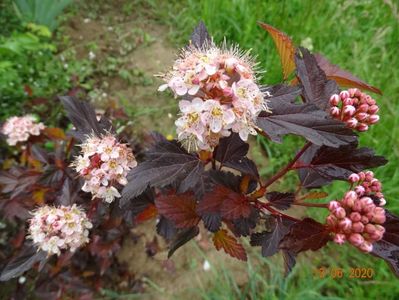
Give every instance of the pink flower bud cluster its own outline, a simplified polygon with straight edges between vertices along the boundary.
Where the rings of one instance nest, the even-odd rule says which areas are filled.
[[[342,244],[347,241],[359,249],[364,252],[371,252],[373,248],[373,243],[382,239],[385,229],[382,225],[386,219],[385,210],[381,206],[386,203],[381,192],[381,185],[378,180],[374,179],[372,171],[362,172],[357,174],[353,174],[348,178],[352,183],[356,182],[360,183],[354,189],[347,192],[341,201],[331,201],[328,206],[330,213],[327,219],[327,223],[334,236],[334,243]],[[378,198],[380,203],[376,204],[371,197]]]
[[[113,135],[107,134],[101,138],[94,136],[88,137],[85,142],[81,145],[82,150],[81,155],[77,156],[72,164],[76,170],[85,180],[82,190],[93,194],[93,198],[101,198],[106,202],[110,203],[114,201],[115,197],[122,197],[115,185],[127,185],[127,175],[128,171],[135,167],[137,163],[131,149],[125,144],[119,143]]]
[[[346,123],[348,127],[355,129],[361,132],[368,130],[370,125],[377,123],[379,120],[379,115],[376,115],[380,108],[376,105],[376,101],[370,96],[360,91],[359,89],[354,88],[347,90],[341,91],[339,95],[337,94],[332,95],[330,99],[330,113],[333,117]]]
[[[180,103],[180,117],[176,122],[178,138],[189,151],[206,150],[211,150],[217,145],[221,137],[228,136],[233,132],[239,133],[242,140],[246,141],[249,134],[257,135],[255,121],[260,112],[268,109],[266,101],[256,82],[255,73],[255,64],[247,53],[242,53],[236,48],[229,49],[225,47],[219,48],[213,45],[200,49],[190,47],[183,51],[181,56],[175,63],[172,70],[165,77],[166,83],[159,88],[160,92],[170,87],[176,96],[184,97]]]
[[[59,207],[43,206],[33,212],[33,217],[29,221],[29,234],[28,238],[32,239],[35,245],[37,245],[39,249],[48,252],[49,255],[55,254],[59,255],[63,249],[73,252],[78,248],[89,242],[89,231],[92,227],[92,223],[88,219],[85,213],[75,204],[72,206],[63,206]]]
[[[40,122],[38,123],[32,115],[27,115],[20,117],[14,116],[7,119],[2,128],[1,132],[7,136],[7,143],[11,146],[15,146],[19,142],[26,142],[30,136],[36,136],[40,135],[40,131],[45,128],[44,124]]]

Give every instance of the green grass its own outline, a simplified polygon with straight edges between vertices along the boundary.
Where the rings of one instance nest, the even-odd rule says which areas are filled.
[[[320,52],[327,56],[329,60],[382,90],[384,96],[374,95],[380,107],[381,121],[368,132],[361,135],[360,144],[375,149],[378,154],[383,155],[389,159],[389,164],[375,171],[378,178],[382,181],[389,209],[399,213],[399,202],[396,198],[399,193],[399,147],[399,122],[397,116],[399,112],[399,59],[398,52],[399,31],[398,5],[387,5],[396,1],[373,0],[365,1],[314,1],[310,0],[278,1],[210,0],[195,1],[190,0],[183,3],[177,2],[162,7],[159,13],[161,21],[170,24],[172,41],[180,46],[184,44],[193,28],[200,19],[204,20],[215,41],[221,41],[225,36],[229,42],[238,42],[243,49],[252,48],[252,53],[257,55],[261,67],[267,71],[262,78],[263,84],[272,84],[282,81],[281,69],[278,57],[271,38],[256,23],[262,21],[270,24],[290,35],[296,44],[309,44],[309,38],[315,52]],[[263,266],[248,264],[250,280],[248,286],[244,288],[235,286],[233,276],[226,270],[217,275],[213,288],[201,291],[203,299],[317,299],[324,297],[328,299],[346,298],[359,299],[397,299],[399,295],[399,288],[397,280],[383,261],[361,253],[349,246],[340,247],[332,244],[316,254],[305,254],[291,276],[286,281],[281,277],[281,273],[269,260],[263,259]],[[345,271],[352,267],[373,267],[376,274],[372,282],[349,279],[334,280],[330,278],[323,279],[315,278],[312,273],[317,266],[342,267]],[[287,138],[282,146],[258,139],[269,155],[271,166],[261,171],[266,177],[286,161],[300,143],[297,139]],[[344,192],[344,185],[338,183],[327,188],[331,197],[339,197]],[[323,220],[324,214],[320,215],[318,210],[311,210],[310,215]],[[263,276],[267,268],[274,276]]]

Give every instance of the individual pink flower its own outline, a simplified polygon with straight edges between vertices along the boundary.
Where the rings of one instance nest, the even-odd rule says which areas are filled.
[[[14,116],[7,119],[3,126],[2,125],[1,131],[7,138],[7,142],[10,146],[14,146],[20,142],[26,142],[30,136],[38,136],[45,127],[43,123],[39,122],[39,124],[32,115],[26,115],[21,117]]]
[[[385,211],[382,207],[385,203],[381,189],[381,185],[379,181],[374,178],[374,174],[370,171],[365,172],[360,172],[349,176],[348,180],[353,184],[357,183],[353,190],[348,191],[340,201],[331,201],[328,206],[330,213],[327,218],[327,224],[334,236],[334,243],[342,244],[347,241],[359,249],[364,252],[371,252],[373,248],[372,244],[382,239],[385,229],[382,225],[386,221]]]
[[[368,130],[370,126],[378,122],[380,118],[377,114],[380,108],[376,105],[376,101],[370,96],[360,91],[359,89],[354,88],[346,91],[342,91],[339,95],[335,94],[330,97],[330,113],[333,118],[340,120],[346,123],[348,127],[355,129],[361,132]]]
[[[78,248],[89,242],[89,231],[92,227],[92,223],[88,219],[85,213],[75,204],[71,206],[62,206],[58,207],[44,206],[39,208],[32,213],[32,217],[29,221],[29,233],[28,238],[32,239],[34,244],[41,250],[46,251],[50,255],[55,254],[60,255],[62,250],[67,250],[74,252]]]
[[[107,134],[100,138],[95,136],[88,137],[85,142],[81,145],[82,150],[80,155],[76,157],[72,165],[76,168],[75,169],[85,180],[82,190],[93,194],[93,198],[102,198],[105,202],[110,203],[116,198],[122,197],[114,185],[126,185],[127,181],[126,177],[129,171],[137,165],[137,163],[131,149],[125,144],[119,143],[113,135]]]

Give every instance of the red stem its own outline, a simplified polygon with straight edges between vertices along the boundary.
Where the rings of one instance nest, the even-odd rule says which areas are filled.
[[[310,207],[327,208],[328,206],[328,204],[322,203],[315,203],[299,202],[293,202],[292,204],[294,205]]]
[[[276,210],[270,206],[268,204],[270,203],[265,203],[258,201],[255,202],[255,203],[258,207],[260,210],[265,209],[269,211],[272,215],[277,215],[287,219],[289,219],[296,222],[301,221],[298,219],[293,217],[282,213]]]
[[[269,186],[282,177],[289,171],[291,170],[294,165],[297,161],[303,154],[312,144],[311,142],[307,142],[302,148],[290,162],[283,168],[279,171],[263,185],[263,187],[267,187]]]

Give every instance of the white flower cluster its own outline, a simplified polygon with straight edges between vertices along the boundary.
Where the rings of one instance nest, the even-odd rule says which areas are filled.
[[[115,186],[116,184],[127,185],[127,172],[138,164],[137,163],[131,149],[125,144],[119,143],[113,135],[108,134],[100,138],[95,136],[88,137],[85,142],[81,145],[82,150],[81,155],[77,156],[73,164],[76,170],[85,180],[82,190],[93,194],[93,198],[100,198],[109,203],[113,202],[115,197],[122,197]]]
[[[249,134],[257,135],[255,121],[261,111],[268,111],[267,103],[256,82],[255,71],[255,65],[248,53],[241,53],[238,48],[226,49],[225,45],[221,48],[211,45],[202,49],[190,47],[183,50],[180,58],[175,61],[173,68],[165,77],[166,84],[159,87],[160,92],[170,88],[176,96],[184,97],[179,104],[181,116],[176,122],[178,138],[189,151],[210,150],[217,146],[221,137],[228,136],[233,132],[238,133],[242,140],[246,141]]]
[[[20,117],[14,116],[7,119],[2,128],[1,132],[7,136],[7,143],[11,146],[15,146],[19,142],[24,142],[28,140],[31,135],[36,136],[40,135],[40,131],[45,128],[44,124],[40,122],[38,123],[32,115],[26,115]]]
[[[58,207],[44,206],[34,211],[32,219],[30,219],[29,234],[28,238],[32,239],[35,245],[37,245],[39,249],[48,252],[49,255],[55,254],[60,255],[61,250],[65,249],[73,252],[81,246],[89,242],[89,231],[92,227],[92,223],[88,219],[85,213],[75,204],[72,206],[64,206]]]

